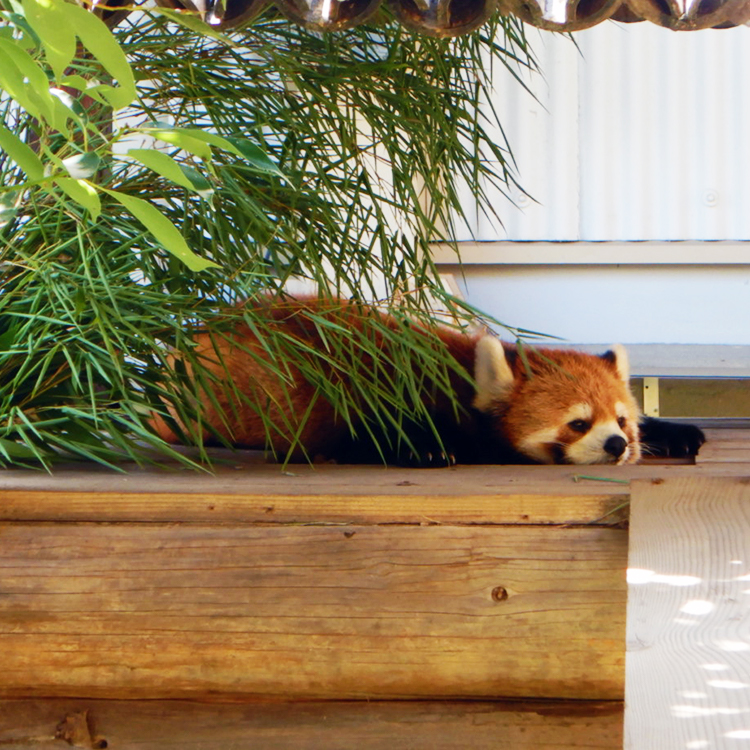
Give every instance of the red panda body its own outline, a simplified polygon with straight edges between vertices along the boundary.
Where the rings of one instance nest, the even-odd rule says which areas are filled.
[[[357,429],[357,438],[332,403],[320,397],[314,383],[246,325],[241,323],[228,338],[204,332],[195,335],[196,352],[216,379],[203,400],[204,440],[212,436],[240,448],[271,449],[278,455],[295,459],[320,457],[345,462],[401,462],[433,465],[443,463],[632,463],[640,458],[639,413],[628,384],[628,366],[625,352],[620,347],[600,357],[575,351],[525,348],[523,353],[489,335],[470,335],[446,328],[435,329],[435,345],[446,348],[464,373],[451,375],[451,388],[463,410],[457,414],[451,399],[426,382],[427,408],[440,436],[417,424],[404,445],[392,435],[377,433],[374,443],[367,438],[372,429]],[[294,300],[267,305],[263,313],[280,328],[290,346],[301,347],[313,357],[328,350],[330,332],[352,326],[364,333],[363,318],[376,314],[385,325],[397,329],[396,321],[371,309],[340,301]],[[396,381],[403,352],[396,352],[392,342],[378,335],[371,346],[353,352],[351,361],[364,371],[381,373],[386,386]],[[174,424],[157,415],[153,423],[158,435],[169,442],[180,442]],[[354,388],[345,369],[333,367],[323,375],[335,383],[336,390]]]

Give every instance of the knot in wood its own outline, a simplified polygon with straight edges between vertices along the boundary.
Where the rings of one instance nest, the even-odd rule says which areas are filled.
[[[493,601],[500,602],[507,600],[509,595],[507,589],[502,586],[498,586],[493,589],[491,593],[491,597]]]

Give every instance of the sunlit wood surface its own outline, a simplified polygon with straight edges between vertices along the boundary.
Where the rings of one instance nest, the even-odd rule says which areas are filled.
[[[130,468],[120,473],[83,465],[62,466],[54,473],[3,471],[0,482],[0,747],[47,747],[188,748],[485,748],[513,749],[622,748],[629,511],[631,496],[656,515],[631,531],[631,557],[643,548],[672,574],[704,577],[693,570],[705,547],[743,558],[731,545],[746,537],[743,477],[750,476],[750,453],[745,461],[746,431],[711,431],[698,463],[670,462],[627,467],[459,467],[442,471],[323,465],[279,467],[254,454],[223,455],[214,473]],[[627,684],[659,685],[663,669],[679,674],[658,636],[663,633],[702,664],[705,648],[686,639],[719,615],[680,613],[699,625],[674,624],[674,610],[695,599],[735,608],[723,640],[747,639],[746,594],[734,587],[730,604],[723,584],[706,593],[673,586],[665,599],[639,613],[640,638],[653,637],[656,662],[643,661]],[[724,709],[740,708],[748,693],[720,682],[750,683],[742,651],[710,655],[732,678],[718,670],[709,696],[728,695],[717,713],[682,719],[681,727],[709,729]],[[649,726],[659,705],[656,699],[640,705],[630,702],[627,721]],[[684,538],[689,553],[672,554],[665,541]],[[682,697],[680,705],[706,708],[705,699]],[[638,750],[669,750],[670,744],[635,745]],[[737,713],[730,731],[745,731]],[[674,489],[681,499],[676,503],[662,499]],[[683,745],[701,737],[685,733]]]

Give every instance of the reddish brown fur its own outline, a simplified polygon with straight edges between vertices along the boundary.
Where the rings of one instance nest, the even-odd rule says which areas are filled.
[[[514,377],[510,388],[481,409],[490,416],[489,420],[474,412],[456,424],[449,398],[439,394],[430,408],[442,421],[463,462],[507,463],[530,458],[545,461],[567,460],[554,451],[585,439],[566,425],[565,413],[574,405],[585,402],[593,409],[592,422],[616,422],[615,401],[627,406],[628,422],[623,429],[631,446],[630,462],[639,457],[637,408],[626,382],[622,380],[613,360],[569,350],[526,349],[526,363],[511,345],[504,345]],[[293,444],[304,446],[305,453],[295,449],[292,458],[323,456],[336,458],[337,445],[350,429],[331,403],[316,394],[316,387],[293,365],[283,348],[269,351],[243,321],[229,339],[203,331],[195,336],[196,351],[217,381],[211,391],[218,404],[218,409],[204,396],[204,421],[217,436],[238,447],[274,450],[284,456]],[[308,299],[253,303],[257,311],[287,337],[318,352],[326,352],[331,328],[323,336],[313,320],[321,317],[345,331],[355,329],[367,335],[372,329],[362,322],[373,315],[394,330],[399,330],[399,322],[370,308],[343,301],[325,301]],[[438,338],[469,376],[473,378],[478,337],[443,328],[436,328]],[[363,374],[377,371],[372,355],[360,347],[353,347],[345,369],[326,368],[320,377],[351,393],[351,371],[358,368]],[[386,380],[398,377],[398,371],[383,364],[393,355],[392,343],[375,332],[378,353],[377,363]],[[554,437],[541,457],[523,449],[523,440],[540,431],[554,429]],[[450,380],[457,402],[469,409],[476,395],[470,381],[457,375]],[[178,442],[178,436],[162,418],[154,417],[155,431],[168,442]],[[238,399],[223,383],[231,383],[249,399]],[[282,428],[268,439],[266,425],[270,421]]]
[[[527,352],[527,360],[533,376],[527,378],[524,364],[520,356],[516,357],[513,366],[515,385],[505,404],[500,405],[506,435],[513,445],[518,445],[524,437],[553,426],[560,426],[559,439],[562,444],[570,444],[581,438],[581,434],[573,431],[565,424],[564,413],[574,404],[585,402],[593,408],[592,423],[616,420],[615,405],[618,401],[627,408],[629,419],[623,430],[632,445],[638,444],[638,410],[629,385],[620,378],[613,363],[601,357],[580,352],[567,350],[536,349]]]
[[[316,398],[316,390],[284,356],[283,350],[271,356],[245,323],[239,323],[231,340],[206,332],[195,334],[196,354],[201,357],[207,370],[216,375],[218,384],[211,390],[220,407],[218,412],[207,397],[204,401],[204,421],[227,442],[240,447],[263,449],[271,448],[282,453],[290,448],[290,436],[300,430],[298,440],[310,457],[325,451],[349,430],[344,421],[336,416],[334,407],[323,398]],[[365,318],[373,315],[395,328],[394,321],[371,308],[344,301],[299,300],[287,299],[282,302],[256,303],[268,321],[273,321],[286,334],[319,350],[325,349],[325,343],[309,314],[323,316],[346,327],[362,331]],[[473,372],[473,361],[476,338],[440,327],[438,336],[468,373]],[[265,423],[245,400],[240,400],[221,386],[221,382],[231,382],[254,402],[261,405],[269,421],[289,427],[273,436],[269,447]],[[460,403],[470,404],[473,393],[472,384],[456,376],[453,385]],[[162,417],[154,416],[153,423],[157,434],[168,442],[180,442],[178,437]],[[350,388],[347,373],[330,369],[327,377],[338,379],[340,389]],[[364,371],[372,370],[372,356],[361,353],[357,362]],[[288,381],[286,389],[278,374],[260,364],[267,361],[285,372]],[[316,404],[301,427],[300,422],[314,398]],[[378,344],[381,349],[388,344],[378,337]]]

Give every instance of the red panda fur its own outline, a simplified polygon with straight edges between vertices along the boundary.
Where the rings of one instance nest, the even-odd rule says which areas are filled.
[[[435,344],[448,350],[466,376],[451,376],[451,388],[466,413],[456,416],[451,399],[428,387],[429,409],[449,451],[458,446],[460,462],[510,463],[520,461],[546,463],[631,463],[640,457],[637,407],[629,388],[626,354],[620,348],[601,357],[576,351],[524,347],[523,353],[487,334],[470,335],[444,326],[423,333],[434,338]],[[273,450],[282,456],[291,450],[292,459],[319,456],[346,461],[350,429],[337,413],[334,405],[316,395],[316,386],[285,358],[283,350],[270,350],[268,340],[261,340],[246,322],[241,322],[228,337],[203,331],[194,336],[195,352],[216,379],[203,399],[204,440],[212,434],[237,447]],[[292,344],[318,352],[328,350],[327,336],[338,326],[355,328],[366,334],[365,318],[376,314],[381,322],[397,331],[398,321],[372,309],[348,301],[291,300],[251,302]],[[394,361],[392,345],[381,336],[374,340],[378,367],[387,378],[399,376],[390,362]],[[158,436],[169,442],[180,442],[172,421],[157,415],[152,421]],[[339,388],[350,390],[353,384],[346,371],[332,366],[324,375]],[[352,361],[364,371],[376,371],[372,351],[355,351]],[[269,440],[268,421],[280,427]],[[333,325],[319,327],[321,318]]]

